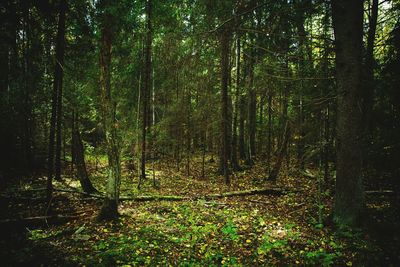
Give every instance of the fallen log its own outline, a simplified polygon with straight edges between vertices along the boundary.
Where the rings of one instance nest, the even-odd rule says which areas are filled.
[[[0,224],[3,223],[8,223],[25,222],[29,222],[42,221],[52,219],[71,219],[79,217],[78,215],[50,215],[46,216],[39,216],[20,218],[16,218],[6,219],[0,220]]]
[[[393,190],[368,190],[364,192],[366,193],[364,194],[371,195],[391,195],[395,193]]]
[[[82,191],[75,190],[69,189],[60,189],[54,188],[53,191],[59,192],[70,193],[79,194],[92,197],[95,198],[103,199],[104,198],[104,194],[100,193],[102,192],[96,193],[89,193]]]
[[[192,200],[194,199],[186,196],[176,196],[172,195],[168,196],[158,195],[147,195],[149,196],[144,195],[142,196],[122,196],[118,199],[121,201],[128,200],[139,201],[137,202],[152,201],[162,200],[169,201],[187,201]]]
[[[81,215],[56,215],[40,216],[20,218],[16,218],[4,219],[0,220],[0,227],[3,231],[7,231],[12,230],[19,228],[38,226],[42,226],[50,224],[61,224],[77,218],[84,215],[85,214]]]
[[[279,188],[268,188],[266,189],[258,189],[239,191],[235,191],[218,194],[214,194],[206,195],[202,197],[198,197],[201,198],[209,199],[218,198],[230,197],[239,196],[260,195],[282,195],[287,193],[286,191]]]
[[[289,191],[284,189],[278,188],[265,188],[263,189],[256,189],[239,191],[235,191],[216,194],[212,194],[194,197],[174,195],[152,195],[130,196],[120,196],[119,200],[122,201],[128,201],[128,200],[141,202],[148,201],[158,201],[162,200],[169,201],[195,201],[201,199],[216,199],[220,198],[240,196],[261,195],[273,195],[278,196],[286,194],[290,192],[297,192],[295,191]],[[104,199],[104,194],[95,194],[87,193],[82,191],[65,189],[56,189],[55,187],[54,191],[61,192],[80,194],[90,197],[100,199]]]

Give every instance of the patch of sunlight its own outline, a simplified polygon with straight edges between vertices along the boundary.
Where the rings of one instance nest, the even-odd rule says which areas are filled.
[[[64,175],[61,182],[59,181],[54,180],[54,185],[60,187],[64,187],[62,186],[68,185],[70,187],[76,188],[80,188],[80,184],[78,180],[74,178],[70,177],[65,177]]]
[[[148,178],[149,177],[152,178],[153,174],[153,170],[150,168],[146,170],[146,174]],[[156,177],[158,176],[162,176],[163,172],[164,171],[158,170],[154,170],[154,173]]]
[[[281,239],[287,236],[287,229],[284,228],[280,226],[275,227],[277,228],[271,230],[270,235],[273,238],[277,239]]]
[[[371,204],[367,204],[367,208],[369,208],[379,210],[383,209],[390,208],[390,206],[391,206],[389,202],[382,202],[384,203],[377,204],[375,203]]]
[[[135,212],[136,210],[134,208],[121,206],[119,209],[119,211],[121,215],[132,216]]]
[[[23,184],[21,187],[22,190],[28,190],[33,189],[33,188],[32,184]]]

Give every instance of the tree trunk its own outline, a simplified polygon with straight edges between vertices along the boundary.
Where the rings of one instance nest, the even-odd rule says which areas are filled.
[[[269,177],[270,173],[271,162],[272,144],[272,99],[273,97],[272,92],[268,92],[268,127],[267,154],[267,174]]]
[[[288,144],[290,137],[290,128],[288,120],[285,125],[282,138],[282,143],[281,141],[280,147],[277,153],[277,158],[275,164],[272,169],[270,173],[269,172],[268,180],[272,181],[276,181],[279,175],[279,173],[281,169],[282,163],[285,156],[288,145]]]
[[[64,60],[65,36],[65,20],[67,5],[66,0],[61,0],[59,8],[59,13],[56,48],[56,61],[54,75],[52,99],[52,109],[50,127],[49,145],[48,164],[47,196],[50,200],[52,193],[52,183],[54,167],[54,151],[56,155],[55,169],[56,173],[56,179],[60,179],[61,167],[60,161],[61,155],[61,115],[62,93],[63,62]],[[57,133],[56,152],[54,147],[56,131],[57,128]]]
[[[239,170],[240,168],[238,161],[237,154],[237,145],[238,143],[237,138],[238,140],[237,133],[237,125],[239,108],[240,86],[240,59],[241,51],[240,36],[237,36],[236,45],[236,82],[235,91],[234,110],[234,114],[232,132],[232,137],[231,158],[231,163],[233,170]]]
[[[378,0],[372,0],[372,4],[370,13],[368,16],[368,24],[367,42],[365,60],[364,71],[365,79],[364,77],[365,85],[363,91],[363,115],[362,119],[364,124],[365,137],[368,138],[370,136],[372,129],[372,113],[374,90],[374,46],[376,30],[378,13]]]
[[[253,157],[255,156],[256,152],[255,146],[256,126],[256,119],[257,107],[256,94],[254,86],[254,53],[251,53],[252,57],[250,60],[249,65],[249,82],[248,115],[248,130],[249,136],[248,151],[246,154],[246,162],[249,166],[253,164]]]
[[[222,130],[221,147],[221,151],[222,171],[224,176],[224,180],[227,185],[231,184],[230,183],[228,164],[228,128],[230,125],[228,118],[228,89],[229,67],[229,49],[230,33],[228,28],[225,28],[221,34],[220,38],[221,52],[221,112],[221,126]]]
[[[101,95],[102,121],[105,134],[108,159],[108,178],[105,198],[97,219],[112,219],[118,217],[118,211],[119,191],[121,175],[120,164],[120,159],[118,143],[117,128],[115,117],[116,109],[116,103],[113,103],[111,93],[111,53],[113,34],[114,19],[113,15],[109,13],[107,9],[110,8],[110,2],[104,1],[106,11],[102,15],[100,50],[100,73]]]
[[[303,98],[303,93],[305,86],[304,87],[305,80],[299,81],[298,98],[298,109],[297,120],[299,135],[298,133],[299,138],[297,144],[297,156],[300,168],[300,170],[304,170],[305,165],[304,158],[304,148],[305,146],[304,141],[305,136],[304,129],[304,121]],[[297,27],[299,42],[298,70],[298,75],[301,77],[305,77],[307,72],[306,71],[306,65],[305,52],[306,54],[305,40],[306,34],[304,25],[305,23],[304,9],[306,8],[303,1],[299,1],[298,6],[300,10],[297,15]]]
[[[83,191],[87,193],[96,193],[97,191],[92,184],[88,176],[84,156],[84,148],[79,129],[78,122],[78,114],[74,113],[72,132],[72,145],[74,154],[73,155],[73,162],[76,166],[77,176],[79,180]]]
[[[187,128],[186,129],[186,174],[188,178],[190,175],[191,153],[191,148],[192,150],[191,143],[192,138],[191,131],[191,123],[192,119],[191,112],[191,103],[192,99],[190,87],[187,87],[187,115],[186,120],[187,118],[186,124]]]
[[[141,93],[142,89],[141,88],[142,84],[141,80],[142,76],[140,71],[139,76],[138,92],[137,105],[136,124],[136,134],[137,132],[136,141],[136,153],[134,153],[133,158],[134,156],[137,160],[137,168],[138,176],[140,176],[139,172],[140,170],[140,163],[141,165],[140,158],[140,153],[139,155],[140,147],[140,132],[139,127],[140,115]]]
[[[337,130],[337,171],[334,216],[335,222],[341,225],[346,225],[353,226],[359,224],[364,206],[364,198],[361,173],[362,163],[361,136],[362,132],[361,97],[361,78],[363,19],[363,0],[357,0],[351,1],[343,0],[337,0],[332,2],[333,22],[336,46],[336,68],[338,93]]]
[[[142,180],[146,179],[146,142],[147,130],[149,119],[148,104],[151,81],[151,62],[152,40],[152,0],[147,0],[146,4],[147,22],[146,44],[145,49],[145,64],[144,79],[142,96],[143,96],[142,132],[142,139],[141,172],[140,181],[138,187],[140,188]]]
[[[59,53],[56,56],[56,69],[59,73],[58,77],[57,111],[56,112],[57,116],[56,123],[56,138],[55,161],[55,180],[61,180],[61,158],[62,126],[63,117],[62,114],[62,96],[63,76],[65,41],[65,15],[67,7],[66,0],[62,0],[60,4],[60,14],[58,26],[57,42],[60,49]]]
[[[245,147],[245,119],[246,115],[245,114],[246,108],[245,101],[246,103],[244,96],[240,96],[239,103],[239,149],[239,156],[241,160],[244,160],[246,158]]]

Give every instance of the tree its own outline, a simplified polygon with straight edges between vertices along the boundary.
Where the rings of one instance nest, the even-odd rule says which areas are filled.
[[[141,163],[141,172],[139,186],[140,187],[142,180],[146,178],[146,138],[149,125],[149,109],[148,104],[150,96],[151,80],[151,75],[152,69],[151,62],[152,40],[152,0],[147,0],[146,5],[147,25],[146,27],[145,56],[144,83],[142,89],[143,108],[142,115],[142,140]]]
[[[229,156],[228,151],[229,148],[228,127],[230,127],[230,122],[228,118],[228,89],[229,67],[229,52],[231,33],[229,28],[225,26],[220,34],[221,58],[221,127],[222,131],[221,136],[221,150],[222,172],[224,176],[225,183],[228,185],[230,184],[228,161]]]
[[[363,91],[363,117],[364,129],[366,137],[371,135],[372,127],[372,111],[374,95],[374,64],[375,66],[374,57],[374,47],[376,31],[378,14],[378,0],[372,0],[372,4],[370,8],[370,12],[368,16],[368,27],[366,49],[364,65],[364,74],[365,85]]]
[[[231,163],[233,170],[239,170],[240,168],[238,161],[237,153],[238,141],[238,136],[237,131],[239,107],[240,85],[241,87],[240,79],[242,78],[240,77],[241,73],[240,70],[241,66],[240,62],[241,52],[241,44],[240,35],[237,34],[236,39],[236,76],[235,87],[234,110],[233,121],[232,132],[232,136],[231,159]]]
[[[63,71],[64,58],[65,40],[65,21],[67,5],[66,0],[61,0],[59,8],[56,49],[54,77],[53,83],[52,104],[49,141],[48,166],[47,195],[50,199],[52,192],[52,183],[54,167],[54,152],[55,154],[55,178],[59,180],[61,179],[61,133],[62,111],[62,93]],[[56,135],[56,147],[54,147],[55,137]]]
[[[83,191],[87,193],[93,193],[97,191],[92,184],[90,180],[87,172],[85,160],[84,155],[84,147],[81,136],[79,128],[78,114],[73,111],[72,134],[72,155],[73,162],[76,166],[77,176],[81,185]]]
[[[102,124],[105,135],[105,138],[108,161],[108,173],[106,195],[98,217],[100,219],[112,219],[118,217],[118,211],[119,191],[121,176],[120,155],[117,132],[116,111],[116,102],[113,101],[111,87],[111,53],[113,38],[116,29],[115,28],[116,20],[112,8],[113,1],[109,0],[103,0],[98,3],[101,11],[100,18],[100,73]]]
[[[363,19],[363,0],[350,1],[342,0],[337,0],[332,2],[333,25],[335,37],[336,59],[337,96],[337,170],[335,204],[334,213],[334,219],[336,223],[352,226],[359,224],[364,207],[364,202],[361,173],[362,164],[361,141],[362,134],[361,105],[360,101],[361,97],[361,79]]]

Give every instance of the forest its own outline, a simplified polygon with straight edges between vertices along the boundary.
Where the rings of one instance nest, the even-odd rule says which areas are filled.
[[[0,2],[0,256],[1,266],[366,266],[396,266],[400,264],[400,85],[400,0],[39,0],[5,0]]]

